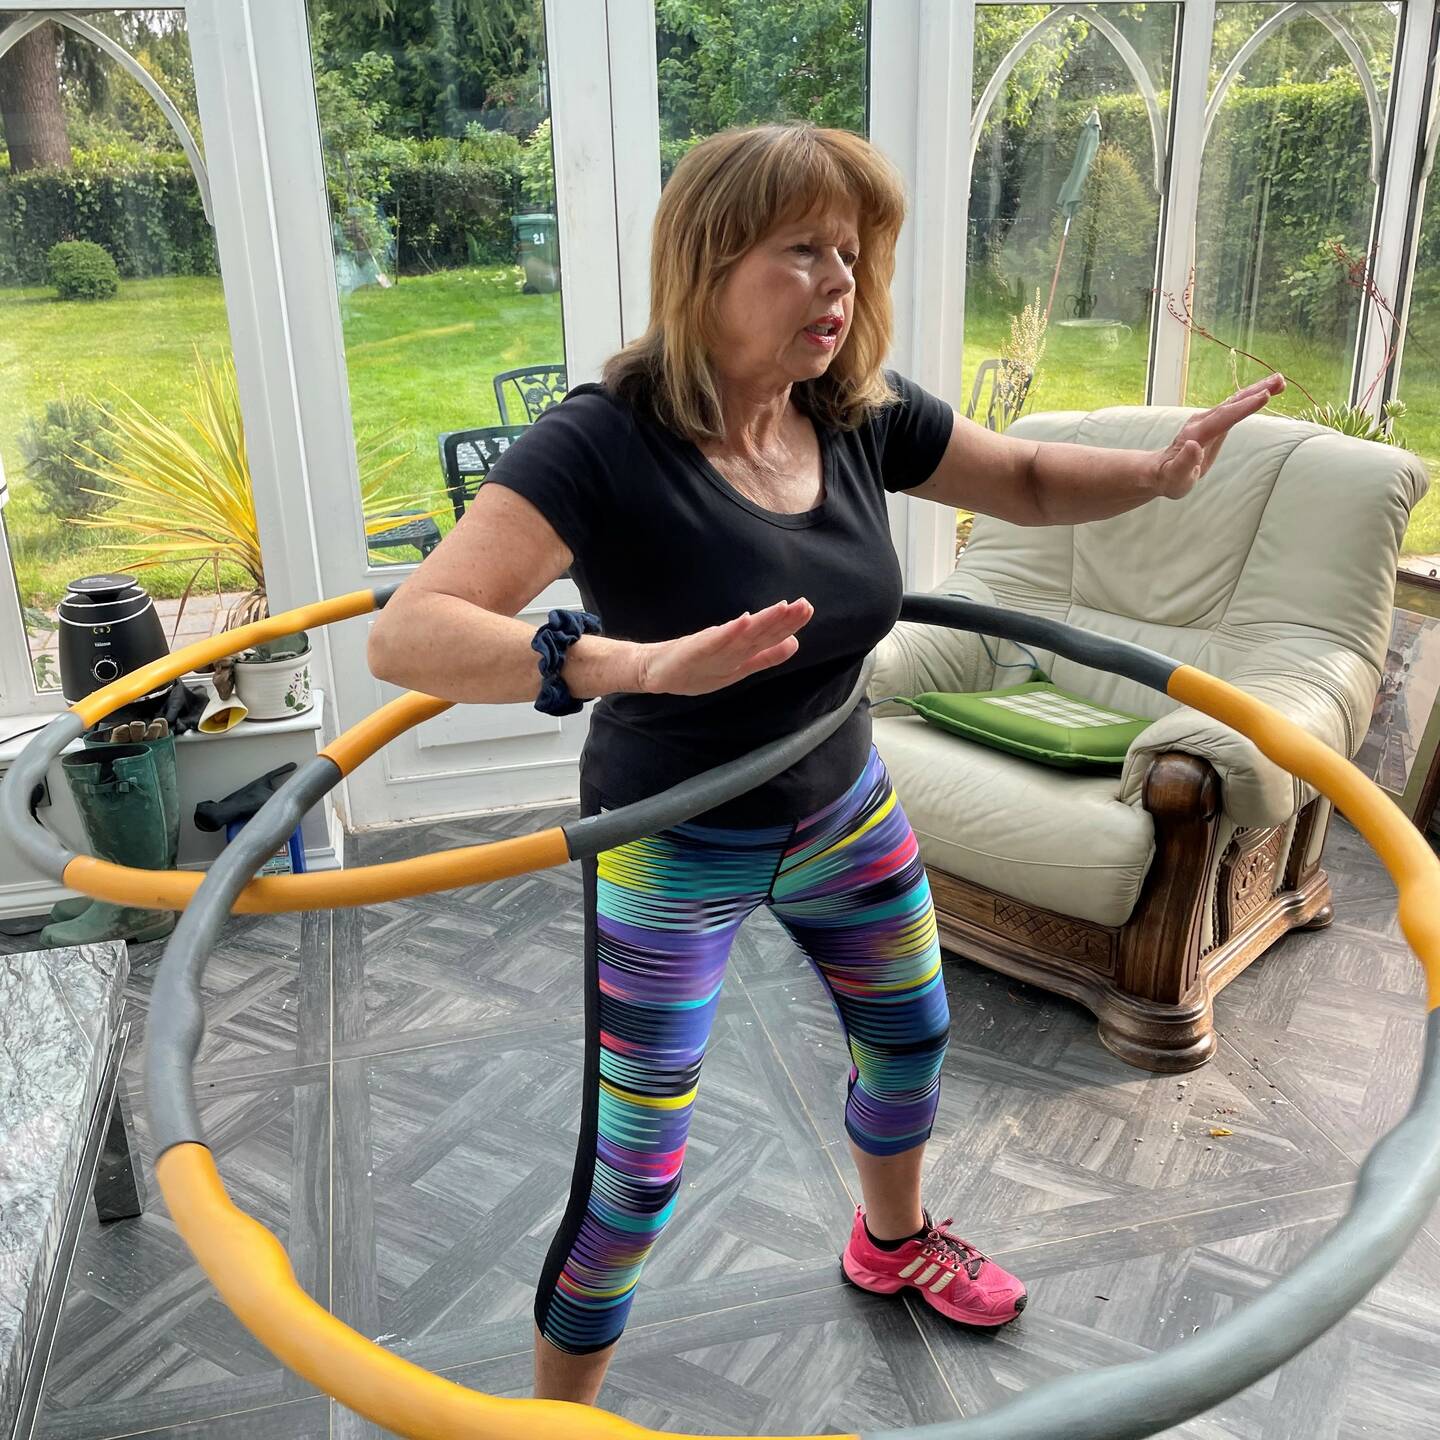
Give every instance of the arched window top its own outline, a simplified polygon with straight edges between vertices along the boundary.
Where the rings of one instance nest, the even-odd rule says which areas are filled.
[[[77,15],[62,11],[25,13],[0,31],[0,58],[27,35],[47,22],[52,22],[77,33],[110,56],[145,89],[161,110],[175,133],[188,160],[197,184],[206,220],[213,225],[210,189],[206,167],[198,145],[183,116],[160,84],[122,45]]]
[[[1272,14],[1258,26],[1232,58],[1216,85],[1205,112],[1204,137],[1207,142],[1227,92],[1253,54],[1278,30],[1298,19],[1309,18],[1321,25],[1334,37],[1355,69],[1365,95],[1370,123],[1370,178],[1373,185],[1380,182],[1384,142],[1384,106],[1359,42],[1342,15],[1324,6],[1297,0]]]
[[[1081,19],[1105,36],[1130,72],[1146,107],[1152,138],[1152,184],[1157,194],[1163,193],[1164,179],[1165,127],[1156,90],[1143,61],[1124,33],[1098,9],[1065,4],[1051,11],[1021,36],[997,66],[975,108],[971,125],[970,166],[972,174],[980,135],[996,100],[1017,64],[1037,42],[1072,19]]]

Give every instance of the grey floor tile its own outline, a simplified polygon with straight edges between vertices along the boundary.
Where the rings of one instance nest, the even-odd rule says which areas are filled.
[[[176,1395],[150,1407],[131,1406],[122,1410],[112,1405],[88,1406],[42,1422],[36,1433],[40,1440],[330,1440],[330,1403],[323,1395],[248,1406],[246,1400],[262,1401],[269,1392],[263,1387],[230,1386],[222,1392]],[[166,1423],[168,1416],[188,1416],[176,1424]]]
[[[328,1062],[330,1037],[329,915],[317,913],[231,916],[206,966],[203,982],[206,1028],[196,1063],[197,1081],[254,1075],[309,1063]],[[135,947],[125,1013],[132,1027],[127,1063],[137,1073],[143,1068],[145,1027],[151,986],[163,952],[162,944]]]
[[[40,1433],[60,1437],[115,1435],[176,1423],[223,1409],[248,1410],[314,1393],[309,1385],[285,1371],[245,1330],[218,1298],[171,1223],[155,1175],[142,1104],[135,1109],[150,1202],[143,1217],[101,1225],[87,1212],[46,1383]],[[329,1100],[327,1067],[313,1066],[252,1080],[210,1081],[200,1092],[201,1118],[231,1199],[282,1240],[301,1285],[324,1304],[329,1302]]]

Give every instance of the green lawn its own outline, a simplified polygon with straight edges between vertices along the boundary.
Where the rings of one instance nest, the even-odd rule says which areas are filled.
[[[15,437],[24,421],[62,387],[113,399],[121,388],[164,419],[179,420],[186,402],[183,383],[195,345],[214,355],[227,344],[226,316],[218,279],[188,278],[125,282],[113,302],[61,303],[44,290],[0,290],[0,449],[13,492],[5,517],[23,599],[53,605],[72,576],[123,562],[124,556],[98,549],[107,534],[62,523],[44,511],[21,471]],[[394,288],[362,290],[342,302],[353,416],[362,431],[398,426],[410,453],[393,484],[446,507],[434,442],[442,430],[497,423],[491,376],[506,368],[559,361],[563,353],[558,295],[521,295],[517,268],[481,267],[402,279]],[[1085,333],[1054,327],[1030,408],[1064,409],[1139,402],[1143,392],[1146,336],[1137,330],[1108,352]],[[1407,377],[1405,439],[1440,473],[1440,377],[1430,386],[1414,375]],[[997,353],[1009,327],[1004,316],[974,312],[967,316],[965,398],[980,360]],[[1198,400],[1221,399],[1231,386],[1227,353],[1197,340],[1192,353],[1193,396]],[[1265,337],[1254,342],[1256,351],[1306,378],[1322,372],[1328,357],[1289,337]],[[1440,490],[1439,486],[1417,511],[1407,538],[1407,551],[1440,552]],[[145,584],[156,594],[178,594],[185,572],[148,573]],[[1299,410],[1302,398],[1294,393],[1281,408]]]
[[[431,494],[436,506],[448,506],[440,474],[436,437],[443,431],[500,423],[491,381],[494,374],[527,365],[564,363],[560,296],[520,294],[521,274],[516,267],[490,267],[403,278],[392,290],[362,289],[342,303],[352,410],[357,429],[402,426],[413,450],[395,483],[398,488]]]
[[[0,290],[0,451],[11,486],[11,502],[3,514],[22,600],[49,606],[59,599],[69,578],[112,566],[125,558],[99,548],[112,538],[110,534],[66,524],[47,512],[23,475],[16,438],[24,423],[62,389],[113,399],[118,386],[163,417],[176,418],[180,414],[179,378],[191,362],[194,345],[217,354],[227,330],[220,282],[205,277],[124,282],[114,301],[60,303],[47,289]],[[179,594],[182,573],[156,573],[145,581],[154,592]]]
[[[123,563],[125,555],[100,549],[112,535],[63,523],[47,513],[21,471],[16,437],[24,422],[61,388],[114,400],[121,389],[163,419],[180,420],[186,404],[184,383],[195,345],[213,356],[229,343],[220,280],[200,277],[124,282],[115,300],[85,304],[59,302],[47,289],[0,290],[0,450],[13,494],[4,516],[22,597],[29,603],[54,604],[75,575]],[[442,530],[453,524],[440,476],[435,437],[443,430],[497,423],[491,376],[504,369],[559,360],[563,354],[558,295],[522,295],[519,269],[489,266],[403,279],[390,290],[362,290],[342,303],[354,421],[361,431],[397,427],[410,454],[391,482],[394,490],[422,494],[451,518],[439,517]],[[179,595],[188,572],[177,568],[147,572],[144,583],[156,595]]]
[[[1027,403],[1027,410],[1091,409],[1110,404],[1133,404],[1143,402],[1147,341],[1143,332],[1133,332],[1113,349],[1106,350],[1092,334],[1051,325],[1038,375]],[[999,356],[1002,343],[1009,339],[1010,327],[1008,316],[971,309],[965,316],[963,399],[968,403],[976,370],[985,358]]]

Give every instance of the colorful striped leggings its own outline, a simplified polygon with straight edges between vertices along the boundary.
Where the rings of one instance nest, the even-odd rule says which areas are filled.
[[[933,907],[916,841],[879,757],[873,750],[862,774],[839,800],[798,823],[767,828],[719,829],[687,824],[604,853],[584,867],[586,909],[587,1083],[570,1205],[549,1252],[536,1298],[536,1322],[542,1334],[562,1351],[579,1354],[600,1350],[620,1338],[646,1258],[675,1207],[687,1133],[731,943],[745,917],[765,903],[806,955],[831,994],[852,1058],[845,1117],[847,1132],[859,1149],[878,1156],[900,1153],[926,1141],[933,1121],[949,1023]],[[603,802],[587,790],[581,808],[594,814]]]

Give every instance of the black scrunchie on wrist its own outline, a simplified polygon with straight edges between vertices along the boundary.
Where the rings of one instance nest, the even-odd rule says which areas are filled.
[[[574,698],[560,673],[571,645],[584,635],[601,633],[600,617],[585,611],[569,611],[556,609],[549,612],[547,623],[538,628],[530,645],[540,656],[539,665],[542,681],[535,708],[543,713],[558,716],[570,715],[581,711],[584,703]]]

